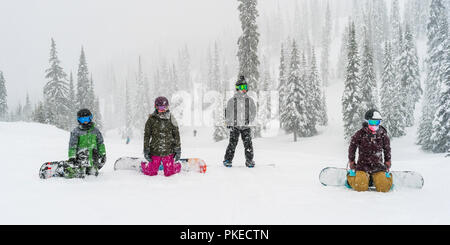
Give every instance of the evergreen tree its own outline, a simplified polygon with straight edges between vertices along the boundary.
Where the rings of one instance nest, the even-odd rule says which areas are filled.
[[[436,85],[438,89],[437,91],[434,117],[432,123],[432,128],[431,143],[432,147],[431,150],[436,153],[443,153],[450,152],[450,43],[448,31],[449,31],[448,18],[448,10],[443,6],[441,10],[441,29],[442,41],[440,51],[442,56],[439,65],[439,78]]]
[[[374,68],[373,50],[372,49],[371,38],[370,40],[369,35],[366,30],[365,34],[363,46],[363,51],[361,63],[361,79],[360,83],[361,87],[362,102],[360,106],[360,115],[363,116],[365,112],[371,109],[378,107],[378,93],[376,75]]]
[[[327,5],[325,19],[325,24],[323,30],[322,47],[321,68],[322,82],[326,87],[329,83],[329,56],[331,40],[331,27],[332,23],[331,18],[331,14],[329,2],[327,2]]]
[[[307,124],[308,120],[306,116],[307,114],[306,108],[307,110],[306,92],[302,80],[302,73],[300,65],[300,59],[295,40],[292,45],[292,51],[290,67],[290,73],[288,77],[287,84],[288,89],[289,93],[287,94],[285,104],[286,104],[286,108],[281,116],[281,120],[283,121],[283,128],[289,133],[293,133],[295,142],[298,136],[308,136]]]
[[[309,105],[308,113],[312,114],[314,117],[312,121],[310,122],[312,135],[317,133],[316,129],[316,125],[326,125],[328,120],[324,102],[324,96],[322,84],[318,70],[317,66],[316,57],[314,49],[313,48],[310,67],[308,79],[309,83],[308,93],[310,98]]]
[[[7,93],[4,76],[2,71],[0,71],[0,121],[5,121],[7,117],[8,113],[7,94]]]
[[[136,76],[136,92],[134,97],[133,95],[133,104],[134,104],[133,108],[134,110],[132,115],[133,119],[133,126],[138,129],[142,129],[138,132],[144,132],[144,128],[146,120],[152,109],[146,88],[145,83],[145,76],[142,70],[141,56],[139,57],[138,66],[138,72]]]
[[[381,100],[381,110],[383,114],[383,126],[387,129],[388,133],[391,137],[399,137],[405,135],[405,126],[403,118],[402,109],[402,99],[403,99],[401,91],[402,91],[399,81],[396,79],[394,62],[392,52],[392,48],[390,43],[386,43],[385,48],[384,68],[382,75],[382,84],[381,89],[382,93]]]
[[[92,95],[93,87],[92,89],[91,84],[85,53],[83,48],[82,46],[80,56],[77,77],[77,108],[78,110],[83,108],[92,109],[94,106],[94,102],[95,98]]]
[[[441,81],[445,81],[445,60],[447,56],[445,46],[448,36],[448,26],[446,10],[442,3],[442,0],[432,0],[430,8],[430,18],[427,27],[427,71],[425,83],[424,99],[423,101],[421,121],[418,132],[418,139],[417,143],[421,145],[424,150],[433,150],[434,146],[432,137],[433,133],[433,123],[435,114],[438,110],[437,106],[438,104],[440,91]]]
[[[285,113],[286,105],[285,100],[286,102],[286,96],[288,92],[287,81],[287,68],[285,60],[285,52],[283,44],[281,46],[280,62],[279,67],[279,82],[278,86],[279,102],[279,106],[280,124],[280,128],[284,128],[281,118],[281,115]]]
[[[361,90],[360,85],[360,60],[358,52],[358,45],[356,39],[356,35],[355,24],[351,22],[349,29],[348,47],[347,48],[348,52],[347,57],[348,62],[346,72],[346,77],[344,83],[344,91],[342,99],[342,105],[344,125],[344,135],[346,139],[350,139],[350,138],[360,127],[362,118],[361,113],[360,104],[362,100]]]
[[[122,132],[122,138],[133,138],[133,134],[132,123],[133,119],[132,110],[132,101],[130,93],[129,83],[130,82],[126,81],[125,92],[125,106],[124,104],[125,110],[125,115],[124,113],[125,119],[125,127],[123,131]]]
[[[405,37],[404,44],[402,48],[402,54],[400,58],[399,65],[399,72],[401,87],[406,92],[406,96],[403,100],[404,106],[406,113],[405,118],[405,122],[407,127],[413,126],[414,122],[414,118],[415,104],[419,101],[422,91],[420,81],[420,72],[419,63],[416,45],[415,40],[411,31],[409,25],[407,25],[405,31]]]
[[[46,116],[44,104],[41,102],[40,101],[34,110],[32,114],[32,120],[35,122],[44,124],[45,122],[46,124],[46,120],[45,116]]]
[[[49,80],[44,87],[44,104],[46,113],[47,123],[54,125],[62,129],[67,129],[67,122],[65,119],[68,113],[68,106],[67,95],[68,91],[67,76],[63,69],[60,65],[60,61],[57,56],[57,53],[55,41],[51,38],[51,48],[49,61],[50,63],[50,68],[47,69],[45,78]]]
[[[76,97],[74,84],[72,72],[71,71],[69,78],[68,98],[68,111],[67,124],[69,129],[71,129],[75,127],[76,126],[76,122],[74,119],[75,114],[77,111],[77,99]]]
[[[257,0],[237,0],[240,2],[238,7],[241,24],[241,27],[243,32],[238,41],[239,50],[237,54],[239,62],[239,73],[238,77],[241,75],[245,76],[248,83],[249,89],[251,91],[257,92],[259,90],[258,86],[259,76],[259,72],[258,68],[259,64],[258,55],[257,56],[258,50],[259,36],[256,18],[259,16],[256,6],[257,6]]]
[[[26,97],[25,104],[23,108],[23,120],[27,121],[31,121],[32,107],[31,103],[28,92],[26,95]]]

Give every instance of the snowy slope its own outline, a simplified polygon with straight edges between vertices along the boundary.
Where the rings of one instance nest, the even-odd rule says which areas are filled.
[[[378,193],[374,192],[358,193],[345,188],[323,187],[317,179],[321,169],[327,166],[345,167],[347,146],[343,139],[340,100],[343,85],[335,82],[328,90],[329,127],[321,128],[318,137],[304,138],[293,144],[291,135],[280,134],[275,137],[254,140],[256,169],[248,169],[244,167],[228,169],[221,166],[227,142],[213,143],[210,129],[201,128],[197,138],[192,137],[192,128],[182,128],[182,139],[183,157],[197,156],[205,159],[209,165],[207,174],[185,173],[167,178],[163,176],[147,177],[131,171],[114,172],[113,162],[120,156],[139,156],[142,151],[142,141],[134,140],[128,145],[113,131],[105,133],[108,160],[99,177],[89,177],[84,180],[71,180],[59,179],[39,180],[38,169],[43,162],[48,161],[66,159],[69,133],[51,126],[32,123],[0,123],[0,149],[2,173],[0,180],[0,224],[450,224],[450,191],[447,178],[450,171],[450,159],[440,154],[423,153],[414,143],[416,128],[409,129],[408,135],[392,142],[393,170],[414,170],[422,173],[426,183],[423,190],[397,189],[389,193]],[[239,143],[234,166],[244,166],[243,145]],[[260,165],[276,163],[275,168]]]

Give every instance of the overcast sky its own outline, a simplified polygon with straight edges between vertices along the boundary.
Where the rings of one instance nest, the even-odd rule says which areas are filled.
[[[94,77],[103,75],[106,66],[113,64],[118,71],[136,60],[138,55],[142,55],[144,60],[152,59],[159,55],[178,52],[178,48],[186,44],[193,49],[207,45],[230,30],[240,31],[237,7],[239,2],[232,0],[10,0],[0,0],[0,70],[4,73],[7,83],[8,101],[12,110],[20,100],[23,104],[27,90],[34,102],[41,97],[42,88],[46,81],[44,77],[45,70],[49,65],[48,61],[51,37],[55,39],[62,65],[67,73],[71,71],[76,74],[81,45],[85,48],[89,69],[94,73]],[[267,1],[260,1],[260,5],[266,5],[271,8]]]

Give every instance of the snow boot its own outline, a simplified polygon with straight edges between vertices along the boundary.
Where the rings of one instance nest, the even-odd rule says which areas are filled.
[[[227,160],[226,159],[223,163],[225,167],[231,168],[232,166],[232,162]]]
[[[249,168],[254,168],[255,164],[255,162],[253,161],[246,161],[245,165]]]

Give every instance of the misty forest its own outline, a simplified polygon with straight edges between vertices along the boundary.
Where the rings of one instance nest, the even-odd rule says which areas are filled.
[[[449,36],[450,0],[279,0],[275,1],[255,0],[235,0],[231,5],[234,12],[227,13],[229,24],[216,26],[216,33],[195,43],[189,35],[164,45],[148,45],[141,53],[135,48],[114,42],[113,50],[128,58],[118,59],[107,55],[99,57],[87,38],[84,43],[68,44],[68,40],[50,34],[32,46],[47,56],[28,66],[38,68],[31,79],[22,79],[28,68],[8,70],[8,59],[0,52],[0,101],[0,120],[12,122],[21,121],[49,124],[68,131],[76,126],[76,112],[82,108],[89,108],[93,113],[96,125],[103,130],[115,130],[124,138],[142,138],[145,120],[154,110],[154,99],[160,95],[170,99],[170,109],[182,126],[214,127],[213,134],[208,135],[217,142],[228,138],[228,132],[223,122],[223,111],[227,99],[233,94],[235,82],[242,74],[247,79],[251,93],[257,100],[257,124],[253,133],[258,137],[264,137],[264,131],[275,124],[295,141],[317,135],[320,128],[329,126],[326,90],[335,84],[343,84],[344,89],[339,101],[333,101],[342,105],[343,137],[348,140],[360,127],[366,111],[375,107],[382,113],[384,126],[393,139],[407,135],[407,127],[418,126],[415,140],[423,150],[438,153],[450,152],[450,40]],[[211,25],[214,30],[215,19],[203,19]],[[160,41],[158,32],[153,32],[151,38]],[[157,24],[164,28],[165,22]]]

